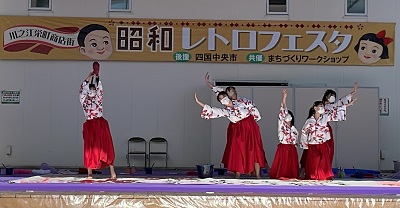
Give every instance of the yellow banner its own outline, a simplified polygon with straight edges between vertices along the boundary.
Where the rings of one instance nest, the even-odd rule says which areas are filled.
[[[192,20],[92,18],[35,17],[13,16],[0,16],[0,23],[2,47],[0,51],[0,59],[68,60],[79,60],[142,61],[153,62],[157,61],[168,62],[260,63],[283,64],[357,65],[394,65],[394,45],[395,23],[347,22],[308,22],[278,21]]]

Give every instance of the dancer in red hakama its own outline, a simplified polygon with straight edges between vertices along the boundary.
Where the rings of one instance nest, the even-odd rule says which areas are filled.
[[[274,159],[270,171],[270,179],[296,179],[299,177],[299,173],[298,156],[297,152],[296,145],[298,141],[298,132],[294,125],[294,116],[292,112],[288,110],[286,105],[287,91],[286,89],[283,89],[282,95],[282,101],[278,118],[278,136],[279,142]]]
[[[93,65],[94,70],[89,74],[80,87],[80,102],[83,108],[86,120],[83,126],[84,156],[84,165],[88,171],[88,179],[92,179],[92,169],[101,169],[110,166],[111,179],[116,179],[116,175],[113,164],[115,156],[112,138],[107,120],[103,118],[103,89],[101,81],[99,77],[99,66],[96,61]]]
[[[233,102],[229,98],[227,92],[220,92],[217,97],[218,101],[226,108],[218,108],[207,105],[199,101],[195,94],[195,101],[203,108],[201,115],[202,118],[207,119],[224,117],[229,119],[232,123],[236,123],[231,128],[227,134],[229,143],[226,145],[223,162],[228,171],[235,172],[235,177],[239,178],[241,174],[247,174],[250,172],[254,171],[257,178],[260,178],[260,170],[265,164],[265,155],[259,127],[256,121],[261,119],[257,111],[253,111],[254,105],[250,102]]]

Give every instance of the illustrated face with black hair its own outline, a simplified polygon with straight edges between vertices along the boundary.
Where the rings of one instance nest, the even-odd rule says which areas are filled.
[[[101,25],[95,24],[90,24],[81,29],[78,35],[78,41],[80,48],[80,52],[84,55],[89,57],[95,60],[104,60],[110,57],[113,51],[113,49],[110,34],[107,28]]]
[[[368,64],[373,64],[378,62],[379,60],[384,59],[389,59],[389,52],[388,47],[387,45],[394,41],[391,37],[386,37],[386,32],[385,30],[381,30],[381,31],[375,34],[376,33],[367,33],[361,36],[358,41],[357,45],[354,48],[360,61],[363,63]]]
[[[357,54],[360,61],[366,64],[370,64],[377,63],[381,58],[381,56],[383,52],[383,46],[375,42],[368,40],[361,40],[360,43],[359,49]]]

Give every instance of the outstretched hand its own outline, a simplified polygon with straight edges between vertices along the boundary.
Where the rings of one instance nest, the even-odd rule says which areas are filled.
[[[287,108],[286,107],[286,102],[287,94],[287,90],[285,87],[282,91],[282,103],[283,107]]]
[[[358,84],[359,83],[355,82],[353,90],[353,92],[351,92],[352,96],[354,96],[354,95],[358,90]]]
[[[209,82],[209,78],[210,76],[208,72],[207,72],[205,76],[205,81],[208,86],[212,89],[214,87],[213,84],[211,84],[210,80]]]
[[[202,107],[206,106],[205,105],[205,104],[200,101],[199,100],[197,97],[197,93],[194,94],[194,95],[196,103],[197,103]]]
[[[285,87],[282,92],[282,96],[285,97],[287,97],[287,89]]]

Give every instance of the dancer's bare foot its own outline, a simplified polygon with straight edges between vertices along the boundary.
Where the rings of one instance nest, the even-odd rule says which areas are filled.
[[[86,169],[88,170],[88,174],[87,178],[88,180],[93,179],[92,173],[92,169],[90,168]]]
[[[255,176],[255,172],[253,171],[247,174],[249,176]]]
[[[238,172],[236,172],[235,175],[234,179],[235,177],[235,179],[239,179],[241,174]]]
[[[257,179],[261,179],[261,174],[259,169],[256,173],[255,171],[255,174],[254,174]]]
[[[257,179],[258,179],[262,178],[260,176],[260,171],[261,169],[259,163],[255,163],[255,168],[254,173]]]
[[[110,179],[116,180],[117,178],[117,176],[115,172],[114,167],[110,165],[110,170],[111,178]]]

